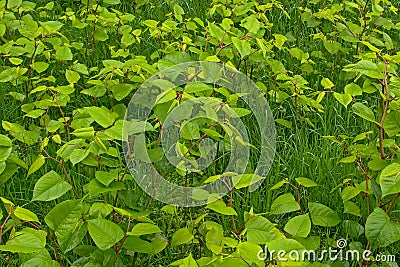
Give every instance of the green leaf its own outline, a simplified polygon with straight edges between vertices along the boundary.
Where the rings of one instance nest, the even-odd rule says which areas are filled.
[[[104,4],[112,5],[116,5],[121,3],[120,0],[104,0],[104,2],[103,0]]]
[[[68,200],[58,204],[46,215],[45,220],[46,224],[53,230],[55,231],[57,236],[62,236],[67,232],[73,230],[79,220],[82,216],[82,202],[75,200]]]
[[[312,223],[315,225],[327,227],[331,227],[335,226],[341,221],[336,212],[331,209],[323,204],[315,203],[310,202],[308,205],[311,217]]]
[[[26,96],[23,94],[16,92],[9,92],[9,96],[10,95],[15,99],[18,101],[23,102],[25,100]],[[33,89],[32,91],[34,91]]]
[[[86,128],[81,128],[77,129],[73,132],[71,134],[79,138],[90,138],[94,137],[95,132],[93,127],[84,127]]]
[[[176,96],[176,91],[173,89],[168,89],[157,96],[155,104],[162,104],[170,101],[176,99],[177,95]]]
[[[392,164],[383,169],[383,170],[380,176],[379,180],[382,192],[382,197],[384,197],[392,194],[396,194],[400,192],[400,164],[398,163],[392,163]]]
[[[175,261],[169,265],[171,266],[188,267],[200,267],[194,259],[191,253],[190,253],[188,257]]]
[[[281,119],[277,119],[275,120],[276,122],[277,123],[290,129],[292,129],[292,122],[287,120]]]
[[[96,29],[94,33],[94,38],[98,41],[106,41],[108,38],[108,36],[106,28],[100,27]]]
[[[150,84],[155,86],[163,90],[164,91],[168,91],[172,89],[176,88],[176,85],[168,80],[164,79],[156,79],[151,81]]]
[[[263,179],[261,176],[253,174],[243,174],[239,175],[236,175],[232,177],[232,181],[235,186],[236,189],[239,189],[247,187],[256,183]]]
[[[263,261],[258,258],[258,252],[262,250],[260,246],[256,244],[249,242],[242,242],[238,245],[237,249],[240,255],[240,257],[247,261],[253,262],[259,266],[261,266],[260,263],[264,264]]]
[[[63,181],[60,175],[53,171],[51,171],[41,177],[36,183],[33,192],[33,196],[32,201],[48,201],[56,199],[62,196],[72,188],[70,184],[65,181]]]
[[[9,58],[10,62],[14,65],[19,65],[24,61],[22,59],[16,58]]]
[[[321,80],[321,84],[324,88],[325,89],[329,89],[335,86],[329,78],[324,78]]]
[[[354,163],[357,159],[357,155],[355,154],[356,155],[349,156],[344,158],[340,160],[340,163],[346,163],[344,164],[349,163]]]
[[[39,21],[40,25],[44,28],[47,33],[57,33],[57,31],[61,29],[64,25],[64,24],[58,21],[49,21],[43,22]]]
[[[207,178],[207,179],[203,181],[203,184],[206,184],[214,182],[222,177],[222,175],[214,175]]]
[[[81,243],[83,238],[86,237],[87,231],[87,224],[82,220],[80,220],[76,223],[75,223],[73,228],[71,229],[66,230],[62,231],[61,229],[56,232],[57,240],[60,246],[61,252],[65,253],[73,249]]]
[[[224,201],[220,199],[206,205],[206,208],[210,209],[218,213],[225,215],[237,215],[236,211],[231,207],[225,206],[227,205],[223,202]]]
[[[260,30],[261,24],[257,18],[256,19],[255,15],[250,15],[252,16],[247,17],[244,22],[240,25],[247,29],[250,33],[256,33]]]
[[[323,44],[327,51],[331,54],[336,54],[342,49],[342,45],[339,42],[333,41],[324,40],[323,43]]]
[[[361,217],[361,211],[359,207],[354,203],[350,201],[345,201],[344,204],[344,213],[346,213]]]
[[[268,248],[268,250],[272,252],[274,249],[274,253],[272,254],[274,258],[280,258],[279,262],[281,267],[292,267],[309,266],[308,262],[294,260],[297,256],[292,257],[297,254],[299,255],[303,255],[302,251],[304,251],[305,247],[303,244],[296,240],[292,239],[284,239],[282,240],[274,240],[270,242],[267,244]],[[285,254],[280,257],[278,253],[280,251],[283,250],[287,252],[291,252]],[[292,255],[291,259],[290,255]],[[293,253],[296,252],[298,253]]]
[[[298,202],[295,201],[294,197],[291,193],[287,193],[282,195],[281,195],[273,201],[270,212],[273,214],[282,214],[300,210],[300,206],[299,206]]]
[[[286,41],[288,40],[287,37],[281,34],[273,34],[273,35],[275,38],[274,44],[277,48],[282,49],[283,46]]]
[[[208,21],[208,25],[209,31],[211,36],[221,41],[222,40],[222,36],[224,36],[224,31],[219,27],[213,23],[209,22]]]
[[[6,31],[6,27],[4,23],[3,23],[1,24],[0,25],[0,37],[3,37]]]
[[[237,117],[243,117],[248,115],[252,113],[253,112],[249,110],[244,108],[232,108],[232,110],[236,113]],[[235,115],[234,117],[236,117]]]
[[[36,256],[30,257],[19,266],[22,267],[61,267],[61,266],[57,261],[53,260],[49,254],[47,254],[39,252]]]
[[[92,179],[88,185],[89,195],[92,197],[97,196],[103,193],[114,192],[120,190],[124,190],[126,189],[124,183],[116,181],[110,183],[109,186],[105,186],[101,183],[95,179]]]
[[[400,132],[400,111],[398,110],[394,111],[393,109],[390,113],[389,112],[384,123],[384,129],[388,135],[389,137],[393,137],[399,134]]]
[[[105,86],[97,85],[99,86],[95,86],[88,88],[90,89],[85,89],[80,92],[83,94],[88,95],[94,97],[101,97],[105,95],[106,91],[107,91]]]
[[[270,190],[276,190],[280,188],[284,185],[288,183],[287,179],[282,180],[280,181],[270,188]]]
[[[360,60],[352,69],[355,71],[365,75],[372,78],[380,79],[384,79],[385,77],[379,70],[376,64],[369,60]]]
[[[17,207],[14,211],[14,215],[20,219],[20,220],[25,221],[39,222],[39,220],[36,214],[26,209],[21,207]]]
[[[177,246],[190,242],[194,237],[190,232],[188,228],[181,228],[174,233],[171,240],[171,245],[173,246]]]
[[[18,169],[18,165],[7,163],[5,168],[1,174],[0,175],[0,186],[5,184],[16,172]]]
[[[355,103],[352,108],[353,108],[353,112],[362,118],[368,121],[375,123],[377,123],[375,117],[374,112],[368,107],[361,103]]]
[[[371,242],[371,246],[374,248],[382,247],[386,247],[400,240],[400,222],[391,221],[389,216],[385,212],[385,211],[380,208],[376,208],[369,216],[367,219],[365,227],[365,234],[367,239]]]
[[[89,75],[88,69],[86,65],[79,63],[77,63],[72,66],[72,70],[76,71],[84,75]]]
[[[4,162],[0,162],[0,175],[3,173],[6,168],[6,163]]]
[[[6,243],[6,245],[0,245],[0,251],[8,251],[14,253],[33,253],[38,252],[44,249],[46,244],[46,240],[47,232],[40,230],[35,230],[31,228],[23,228],[20,232],[16,232],[13,238]]]
[[[307,214],[297,216],[293,218],[288,221],[284,228],[285,231],[293,236],[299,237],[303,237],[303,238],[307,237],[311,230],[311,221],[309,217],[309,216],[308,212]]]
[[[200,138],[199,126],[195,123],[193,123],[189,121],[188,123],[183,124],[180,130],[180,133],[181,137],[190,140],[195,140]]]
[[[103,107],[88,107],[86,109],[89,114],[96,122],[97,123],[104,128],[107,128],[114,124],[115,121],[118,116],[118,114],[116,114],[108,110],[107,108]]]
[[[22,4],[22,0],[8,0],[7,7],[8,9],[12,9],[17,8]]]
[[[205,82],[209,83],[213,83],[216,82],[221,79],[223,71],[223,69],[221,66],[211,62],[201,62],[200,64],[201,66],[202,72],[203,70]]]
[[[115,84],[117,85],[113,85],[109,86],[109,88],[113,93],[114,98],[118,101],[120,101],[124,99],[126,97],[133,91],[134,87],[133,85],[129,84]]]
[[[0,134],[0,162],[3,162],[7,160],[7,159],[10,155],[12,151],[12,143],[10,139],[7,136],[3,135]]]
[[[34,118],[35,119],[41,117],[45,112],[44,110],[36,109],[37,110],[33,110],[27,113],[25,116],[26,117]]]
[[[69,70],[66,70],[66,78],[69,83],[72,84],[76,83],[80,78],[80,76],[77,72]]]
[[[232,37],[231,39],[235,47],[238,51],[240,54],[242,59],[251,53],[251,48],[250,43],[246,40],[241,40],[240,38],[236,37]]]
[[[28,172],[27,177],[28,177],[33,173],[40,169],[43,165],[45,162],[45,158],[41,153],[32,164],[29,169]]]
[[[209,129],[202,129],[202,130],[206,135],[207,133],[207,136],[217,140],[223,139],[223,136],[217,132],[213,130]]]
[[[105,186],[109,186],[110,183],[116,180],[118,180],[118,170],[113,170],[109,172],[101,171],[96,171],[95,174],[96,179]]]
[[[73,165],[75,165],[80,162],[87,158],[89,154],[89,150],[87,149],[81,149],[77,148],[79,149],[74,149],[72,153],[70,155],[70,160]]]
[[[8,68],[4,70],[0,73],[0,82],[8,82],[14,79],[15,79],[16,75],[16,68]]]
[[[146,235],[149,234],[160,233],[161,231],[157,225],[149,223],[138,223],[133,227],[131,231],[126,234],[134,236]]]
[[[304,178],[300,177],[295,179],[297,183],[305,187],[313,187],[318,186],[318,184],[312,180],[308,179],[309,178]]]
[[[247,232],[247,240],[253,243],[265,245],[268,242],[275,240],[280,240],[286,238],[280,230],[276,228],[274,224],[267,219],[261,216],[257,216],[249,219],[248,223],[246,223]]]
[[[117,242],[121,240],[125,235],[121,227],[114,223],[108,220],[99,218],[97,219],[88,220],[88,230],[91,237],[99,249],[106,250],[111,247]]]
[[[173,8],[174,8],[174,13],[177,15],[181,15],[185,14],[185,13],[182,7],[177,4],[175,4]]]
[[[358,195],[358,194],[362,191],[354,187],[350,186],[347,187],[342,190],[341,195],[343,202],[350,200]]]
[[[57,60],[63,61],[68,60],[72,60],[73,58],[72,52],[71,51],[69,47],[65,46],[55,46],[56,53],[55,56]]]
[[[361,43],[368,47],[371,51],[376,52],[380,52],[380,50],[378,48],[374,46],[370,43],[366,41],[361,41]]]
[[[184,91],[185,92],[191,94],[191,93],[195,93],[199,92],[212,90],[212,87],[209,85],[205,83],[199,82],[191,82],[187,84],[186,85]]]
[[[165,248],[168,244],[168,242],[161,237],[159,237],[152,240],[151,244],[153,248],[153,252],[152,253],[153,255],[158,253],[165,249]]]
[[[350,94],[352,96],[361,96],[363,92],[360,86],[356,84],[352,83],[351,83],[347,85],[346,85],[344,90],[345,92],[345,94]]]
[[[350,94],[342,94],[335,92],[334,91],[334,95],[333,93],[335,99],[341,104],[347,108],[347,106],[351,103],[353,98],[352,97]]]
[[[125,241],[123,245],[123,247],[130,251],[139,253],[143,253],[152,254],[153,252],[153,247],[151,243],[140,238],[135,236],[129,236]]]

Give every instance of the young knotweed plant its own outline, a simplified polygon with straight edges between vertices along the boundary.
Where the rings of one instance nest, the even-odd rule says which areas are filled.
[[[349,156],[341,160],[342,163],[355,163],[364,177],[363,182],[352,182],[348,179],[342,186],[348,185],[342,191],[341,195],[344,202],[344,212],[362,217],[365,224],[365,236],[368,241],[366,248],[378,249],[386,247],[400,240],[399,223],[391,218],[393,209],[399,204],[400,188],[399,178],[400,174],[398,136],[400,132],[399,118],[399,79],[397,71],[400,61],[400,53],[392,55],[376,50],[375,55],[371,60],[371,52],[360,54],[361,60],[345,67],[344,71],[351,72],[356,74],[355,82],[363,78],[363,88],[353,83],[351,89],[359,91],[360,98],[367,90],[371,95],[363,100],[355,98],[352,108],[353,113],[363,120],[362,124],[366,125],[370,130],[360,134],[353,138],[344,136],[342,140],[330,137],[329,138],[343,147],[348,152]],[[362,193],[366,209],[359,208],[355,203],[350,201]],[[368,49],[373,49],[368,45]],[[350,90],[349,85],[346,90]]]

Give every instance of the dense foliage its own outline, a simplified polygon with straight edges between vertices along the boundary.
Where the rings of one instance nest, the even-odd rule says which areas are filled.
[[[3,204],[0,210],[0,266],[348,266],[399,266],[395,263],[376,262],[372,255],[385,254],[399,255],[400,225],[400,79],[398,74],[400,62],[400,34],[399,3],[387,0],[323,1],[315,0],[285,5],[275,0],[257,1],[243,0],[179,2],[93,0],[49,2],[40,1],[0,0],[0,93],[2,100],[0,146],[0,198]],[[217,84],[218,76],[210,80],[191,77],[186,86],[174,87],[166,79],[157,84],[160,91],[152,115],[145,121],[124,122],[129,101],[138,88],[153,75],[181,63],[194,61],[219,62],[244,73],[255,82],[269,102],[277,124],[277,157],[266,182],[254,193],[247,189],[258,179],[254,174],[260,155],[260,134],[266,125],[257,125],[252,108],[240,99],[244,96]],[[148,139],[147,151],[155,168],[172,182],[183,185],[198,186],[231,177],[235,184],[226,183],[228,195],[203,207],[183,208],[163,204],[146,195],[132,177],[123,149],[124,131],[134,134],[140,133]],[[177,150],[191,165],[172,166],[165,157],[160,140],[167,115],[175,108],[195,98],[203,99],[208,119],[193,120],[181,126]],[[320,250],[335,245],[338,238],[346,238],[351,249],[373,251],[369,261],[323,260],[319,262],[295,261],[274,255],[264,261],[257,256],[266,244],[271,250]],[[241,118],[249,133],[249,140],[229,137],[235,130],[229,119],[216,123],[212,118],[222,105],[233,118]],[[238,144],[251,149],[249,163],[242,167],[244,175],[224,171]],[[226,145],[218,149],[214,162],[204,171],[193,167],[193,161],[208,153],[202,142],[205,137]],[[219,71],[215,69],[208,72],[212,76]],[[139,157],[143,151],[137,151],[134,157]]]

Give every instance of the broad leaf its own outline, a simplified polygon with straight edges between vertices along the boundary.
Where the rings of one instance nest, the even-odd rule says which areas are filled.
[[[68,200],[58,204],[46,215],[45,220],[46,224],[53,230],[56,232],[56,235],[60,236],[71,230],[75,227],[79,220],[82,216],[82,205],[80,201],[74,200]]]
[[[131,231],[126,234],[134,236],[146,235],[149,234],[160,233],[161,231],[157,225],[149,223],[138,223],[133,227]]]
[[[383,170],[380,176],[379,180],[382,192],[382,197],[384,197],[388,195],[395,194],[400,192],[400,164],[398,163],[392,163],[392,164],[388,166],[384,169]]]
[[[239,52],[241,56],[242,59],[251,53],[251,46],[248,40],[242,40],[236,37],[232,37],[231,39],[235,47]]]
[[[361,103],[357,103],[352,106],[354,113],[366,120],[372,122],[377,123],[375,117],[374,112],[369,108],[363,104]]]
[[[293,236],[300,237],[307,237],[311,230],[311,221],[309,217],[309,216],[308,212],[307,214],[297,216],[289,220],[286,224],[284,228],[285,231]]]
[[[384,123],[384,128],[387,133],[390,137],[393,137],[400,133],[400,111],[398,110],[394,111],[392,111],[388,114]]]
[[[369,77],[378,79],[382,79],[385,77],[384,76],[379,70],[376,64],[369,60],[360,60],[352,69],[355,71],[365,75]]]
[[[291,193],[287,193],[280,196],[276,199],[272,203],[270,212],[273,214],[282,214],[300,210],[300,206],[299,206],[298,202],[295,201],[294,197]]]
[[[268,242],[275,240],[280,240],[285,238],[284,234],[280,230],[276,228],[275,224],[274,224],[267,219],[261,216],[255,216],[257,217],[250,218],[246,224],[247,232],[246,231],[247,240],[253,243],[264,245]]]
[[[187,228],[181,228],[174,233],[171,240],[171,245],[173,246],[177,246],[190,242],[194,237]]]
[[[33,228],[23,228],[20,232],[16,232],[13,238],[6,243],[6,245],[0,245],[0,251],[7,251],[15,253],[33,253],[38,252],[44,249],[46,244],[46,238],[47,234],[45,231],[32,229]]]
[[[377,208],[368,216],[365,227],[365,234],[368,240],[370,241],[373,248],[381,247],[385,247],[400,240],[400,222],[391,221],[389,216],[381,208]]]
[[[60,197],[70,190],[72,186],[62,179],[60,175],[53,171],[51,171],[41,177],[36,183],[34,188],[32,201],[48,201],[56,199]]]
[[[99,249],[106,250],[111,247],[117,242],[121,240],[125,235],[121,227],[111,221],[99,218],[99,219],[88,220],[88,230],[91,237]]]
[[[331,227],[335,226],[341,221],[336,212],[331,209],[323,204],[315,203],[310,202],[308,205],[311,217],[312,223],[315,225],[327,227]]]
[[[226,206],[226,204],[222,201],[224,200],[218,200],[208,204],[206,207],[218,213],[225,215],[237,215],[236,211],[231,207]]]
[[[28,172],[27,176],[29,176],[33,173],[40,169],[43,165],[45,162],[45,158],[41,153],[32,164],[29,169]]]
[[[152,254],[153,252],[153,247],[151,243],[140,238],[135,236],[129,236],[125,241],[123,245],[123,247],[130,251],[134,252]]]
[[[118,116],[118,115],[108,110],[107,108],[103,107],[102,108],[98,107],[88,107],[86,109],[90,116],[100,125],[104,128],[107,128],[111,126],[115,121]]]

